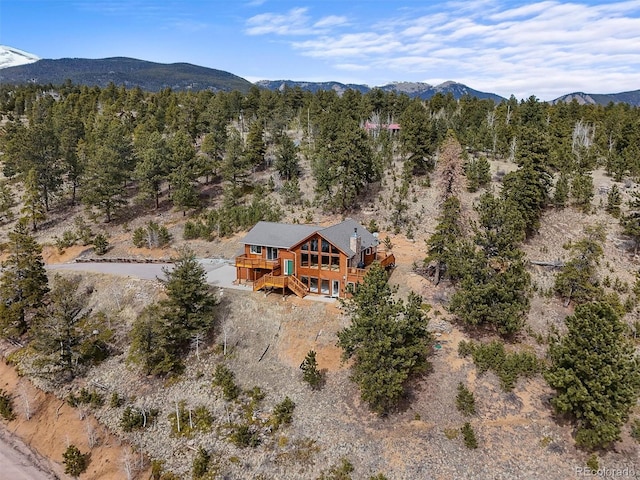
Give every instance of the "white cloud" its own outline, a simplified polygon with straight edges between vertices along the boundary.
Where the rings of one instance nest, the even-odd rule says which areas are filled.
[[[314,20],[307,9],[294,9],[284,14],[262,14],[247,20],[247,34],[297,35],[301,38],[290,41],[290,46],[301,55],[321,60],[339,70],[363,71],[378,78],[400,78],[416,80],[415,76],[426,73],[435,78],[447,78],[463,82],[474,88],[486,89],[507,96],[512,92],[523,99],[533,92],[545,100],[579,89],[597,93],[640,89],[640,0],[592,4],[582,0],[567,1],[545,0],[514,7],[502,0],[481,0],[428,6],[420,9],[397,9],[394,14],[383,19],[348,18],[331,14]],[[348,25],[351,30],[345,33],[343,27]]]
[[[306,8],[295,8],[284,14],[265,13],[254,16],[248,19],[246,23],[247,26],[246,33],[250,35],[262,35],[266,34],[289,35],[298,35],[311,33],[309,26],[309,18]]]
[[[330,15],[322,18],[314,24],[314,27],[319,28],[338,26],[343,26],[348,23],[347,18],[343,16]]]

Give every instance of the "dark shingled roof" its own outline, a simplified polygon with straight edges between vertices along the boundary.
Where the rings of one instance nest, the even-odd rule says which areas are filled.
[[[256,245],[289,249],[302,241],[316,232],[350,257],[356,254],[350,249],[350,238],[356,229],[361,238],[361,248],[364,249],[378,245],[378,239],[357,222],[351,219],[347,219],[341,223],[325,228],[311,225],[289,224],[259,221],[239,243],[243,244]]]
[[[320,230],[317,232],[332,244],[351,257],[356,253],[350,249],[350,238],[356,229],[361,238],[361,248],[364,249],[378,245],[378,239],[357,222],[351,219],[347,219],[340,223]]]
[[[320,227],[311,225],[288,224],[260,221],[254,226],[240,242],[244,244],[283,248],[290,248],[298,243],[310,235],[318,231]]]

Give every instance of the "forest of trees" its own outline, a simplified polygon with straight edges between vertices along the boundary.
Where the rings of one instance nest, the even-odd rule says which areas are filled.
[[[522,246],[537,235],[546,211],[571,207],[586,215],[593,209],[594,186],[591,172],[600,167],[617,182],[640,178],[640,109],[624,105],[547,104],[533,97],[500,102],[438,94],[426,101],[373,89],[370,93],[322,91],[310,93],[297,88],[274,92],[253,88],[245,95],[238,92],[148,92],[111,85],[105,89],[67,84],[60,86],[0,86],[0,148],[4,179],[0,184],[0,223],[10,229],[0,280],[0,337],[27,344],[37,356],[30,367],[56,381],[71,381],[112,352],[112,331],[96,326],[105,319],[89,309],[79,278],[47,278],[37,237],[52,213],[84,210],[93,223],[126,222],[129,205],[147,213],[171,208],[185,218],[184,239],[224,237],[262,220],[279,221],[291,205],[343,216],[359,210],[366,194],[369,201],[392,178],[384,228],[409,236],[417,223],[407,215],[413,186],[438,189],[437,222],[423,249],[424,267],[436,286],[444,280],[451,287],[447,310],[464,329],[509,341],[517,351],[535,290]],[[587,227],[581,240],[565,245],[569,256],[548,294],[576,311],[566,319],[567,334],[550,339],[543,377],[556,392],[551,402],[556,411],[575,422],[577,443],[588,448],[607,446],[617,440],[640,391],[638,367],[624,316],[636,307],[603,289],[597,274],[606,236],[600,226]],[[383,268],[373,267],[346,306],[352,323],[338,333],[338,341],[364,402],[377,414],[392,414],[418,379],[429,370],[428,354],[433,344],[422,296],[412,293],[405,301],[397,299]],[[211,341],[217,320],[217,302],[193,253],[184,250],[164,283],[166,298],[143,309],[127,336],[127,357],[146,375],[179,376],[193,344]],[[635,253],[640,242],[640,192],[630,192],[632,199],[624,205],[617,187],[610,190],[605,211],[616,219]],[[496,192],[487,188],[492,181],[489,160],[512,161],[514,170],[500,177],[501,186]],[[365,121],[400,122],[401,131],[394,135],[383,128],[370,135],[362,126]],[[158,242],[170,241],[152,221],[137,234],[137,244],[151,246],[149,231],[157,227]],[[479,192],[475,203],[465,211],[461,198],[464,191]],[[584,371],[593,365],[606,369],[606,376]],[[597,342],[607,350],[584,351]],[[312,191],[301,191],[303,180]]]

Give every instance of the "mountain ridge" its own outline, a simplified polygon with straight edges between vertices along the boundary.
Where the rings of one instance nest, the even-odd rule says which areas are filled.
[[[238,90],[245,93],[254,85],[271,90],[279,90],[298,87],[306,91],[333,90],[340,94],[351,88],[364,94],[376,88],[386,92],[402,93],[426,100],[438,93],[445,94],[451,93],[457,100],[466,95],[482,99],[491,99],[498,104],[506,98],[493,93],[479,91],[459,82],[447,81],[434,86],[424,82],[397,81],[381,86],[373,86],[333,81],[318,82],[285,80],[262,80],[252,83],[241,77],[229,72],[182,62],[167,64],[125,57],[112,57],[100,59],[73,58],[51,59],[42,59],[32,53],[0,44],[0,83],[16,84],[33,83],[60,85],[69,80],[77,84],[105,87],[110,83],[129,88],[138,86],[144,90],[157,91],[167,88],[175,90],[197,90],[227,91]],[[593,104],[626,103],[633,106],[640,106],[640,90],[603,94],[574,92],[563,95],[548,102],[552,104],[575,101],[581,104]]]

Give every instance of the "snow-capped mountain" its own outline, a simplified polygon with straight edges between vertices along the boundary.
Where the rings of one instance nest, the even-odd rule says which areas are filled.
[[[10,67],[33,63],[39,60],[39,57],[27,52],[0,44],[0,69]]]

